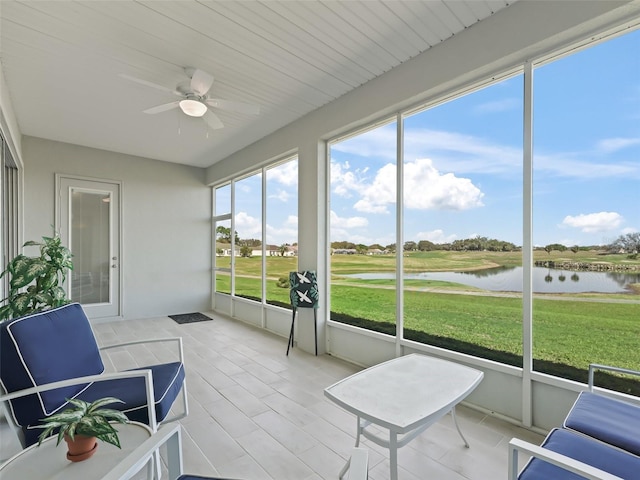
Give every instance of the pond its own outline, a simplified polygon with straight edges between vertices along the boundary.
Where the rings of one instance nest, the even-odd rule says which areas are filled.
[[[635,283],[640,283],[640,274],[634,274],[610,272],[597,272],[585,271],[577,272],[551,269],[540,267],[533,267],[533,289],[535,293],[585,293],[589,292],[604,293],[629,293],[628,286]],[[500,267],[476,271],[464,272],[427,272],[406,274],[404,278],[414,280],[432,280],[458,283],[490,291],[521,292],[523,287],[523,267]],[[362,273],[360,274],[344,275],[347,277],[365,279],[392,279],[396,276],[392,273]]]

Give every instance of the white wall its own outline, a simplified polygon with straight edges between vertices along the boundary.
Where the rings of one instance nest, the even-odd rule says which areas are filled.
[[[25,239],[39,240],[43,235],[51,235],[54,222],[54,178],[56,173],[60,173],[122,182],[122,226],[123,246],[121,267],[123,275],[123,318],[141,318],[180,313],[209,310],[211,283],[211,191],[204,183],[204,169],[163,162],[25,136],[23,138]]]

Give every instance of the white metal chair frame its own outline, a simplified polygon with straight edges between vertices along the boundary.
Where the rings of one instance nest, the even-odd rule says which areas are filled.
[[[145,381],[149,426],[152,432],[156,432],[158,423],[156,419],[153,388],[152,371],[148,369],[139,369],[126,371],[105,373],[59,381],[10,393],[5,392],[1,386],[0,401],[11,430],[15,433],[24,448],[24,442],[23,433],[20,426],[15,423],[9,404],[9,400],[33,394],[79,384],[127,378],[144,377]],[[139,344],[165,342],[176,342],[180,362],[184,365],[183,341],[180,337],[150,339],[116,344],[100,347],[100,351]],[[182,412],[164,420],[163,424],[175,421],[188,416],[188,404],[185,378],[182,387]]]
[[[509,480],[517,480],[518,476],[518,453],[522,452],[531,456],[545,461],[554,465],[582,476],[590,480],[623,480],[618,477],[609,473],[558,453],[516,438],[513,438],[509,443],[509,456],[508,458]],[[590,364],[588,374],[588,390],[594,392],[594,381],[595,371],[600,370],[604,370],[627,374],[640,376],[640,371],[617,367],[599,364]]]

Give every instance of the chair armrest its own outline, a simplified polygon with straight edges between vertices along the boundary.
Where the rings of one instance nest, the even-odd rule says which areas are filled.
[[[126,378],[143,377],[145,381],[145,387],[149,420],[149,426],[154,433],[157,429],[157,425],[155,413],[152,372],[147,369],[142,370],[138,370],[100,374],[74,378],[41,385],[1,395],[0,402],[4,402],[25,396],[69,386],[87,383]]]
[[[162,445],[167,444],[167,454],[168,480],[176,480],[182,473],[183,466],[182,461],[181,427],[178,423],[173,425],[160,427],[157,432],[153,434],[108,473],[102,480],[125,480],[130,478],[149,462],[154,454]]]
[[[146,339],[135,341],[121,343],[103,346],[98,349],[101,351],[116,348],[142,344],[153,343],[172,342],[176,342],[178,351],[179,358],[181,363],[184,363],[183,342],[181,337],[167,337],[165,338],[160,338]]]
[[[640,376],[640,371],[633,370],[619,367],[605,365],[599,364],[590,364],[589,366],[588,381],[589,391],[593,391],[594,385],[594,376],[596,370],[604,370],[632,375]]]
[[[566,470],[567,470],[590,480],[623,480],[621,478],[572,458],[516,438],[513,438],[509,443],[509,452],[508,463],[509,473],[508,480],[518,480],[518,453],[522,452]]]

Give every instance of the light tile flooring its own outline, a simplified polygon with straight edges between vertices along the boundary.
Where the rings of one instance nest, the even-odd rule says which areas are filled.
[[[336,479],[354,444],[355,418],[324,398],[323,388],[357,371],[359,367],[326,355],[317,357],[294,348],[286,357],[286,339],[213,313],[208,313],[212,321],[181,325],[166,317],[101,324],[94,328],[101,345],[151,338],[181,336],[184,342],[190,415],[182,420],[183,436],[184,471],[192,474],[258,480],[303,480]],[[463,406],[457,408],[458,421],[472,447],[465,449],[449,414],[399,451],[399,480],[507,479],[507,442],[514,436],[536,443],[543,439],[540,435]],[[140,346],[111,351],[110,358],[115,369],[125,369],[172,359],[168,345],[153,350]],[[365,439],[360,444],[369,450],[370,480],[385,480],[389,478],[388,451]],[[0,426],[0,458],[5,459],[20,449],[3,422]]]

